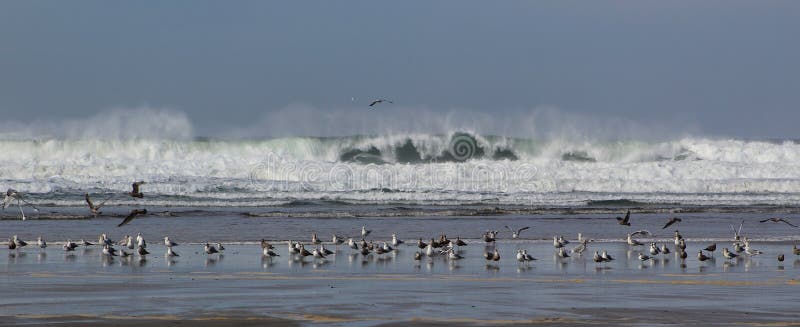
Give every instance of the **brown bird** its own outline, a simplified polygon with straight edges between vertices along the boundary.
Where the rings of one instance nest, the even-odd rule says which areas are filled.
[[[99,211],[100,209],[111,197],[108,198],[102,202],[98,205],[94,205],[90,198],[89,194],[85,192],[85,201],[86,201],[93,216],[96,217],[101,214],[103,213]]]
[[[140,185],[146,184],[146,182],[142,181],[137,181],[139,182],[134,182],[132,185],[132,191],[128,193],[131,196],[137,198],[143,198],[144,194],[140,192]]]
[[[662,228],[663,229],[665,229],[670,226],[674,224],[682,221],[682,219],[680,218],[674,217],[670,219],[669,220]]]
[[[707,246],[704,250],[706,251],[713,252],[715,251],[717,246],[716,243],[712,243],[714,244]]]
[[[147,209],[133,209],[129,214],[117,227],[120,227],[128,223],[133,220],[136,216],[141,215],[143,215],[147,213]]]
[[[619,225],[631,226],[629,225],[631,225],[629,221],[630,219],[630,210],[628,210],[624,218],[622,217],[616,217],[617,220]]]
[[[777,258],[779,262],[783,262],[784,260],[784,254],[779,254]]]
[[[761,224],[762,223],[769,221],[776,223],[783,222],[790,226],[795,227],[799,227],[791,223],[787,220],[783,218],[767,218],[769,219],[760,220]]]
[[[697,257],[699,261],[705,261],[709,259],[711,259],[703,253],[702,250],[698,252],[698,257]]]

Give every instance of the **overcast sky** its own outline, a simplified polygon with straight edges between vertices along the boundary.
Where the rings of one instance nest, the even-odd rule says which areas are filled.
[[[387,113],[402,126],[423,123],[424,117],[457,113],[472,117],[526,117],[547,107],[565,117],[637,122],[643,126],[664,126],[675,131],[748,138],[800,138],[800,1],[490,1],[192,1],[0,1],[0,111],[3,121],[58,123],[103,115],[116,108],[167,108],[188,118],[195,136],[224,134],[233,129],[259,130],[258,121],[271,128],[297,125],[297,134],[336,133],[335,129],[321,127],[347,117],[361,120]],[[371,111],[365,107],[375,97],[388,97],[396,102]]]

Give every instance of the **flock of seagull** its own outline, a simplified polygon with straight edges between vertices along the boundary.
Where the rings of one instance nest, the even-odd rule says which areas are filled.
[[[69,253],[80,246],[100,245],[103,249],[103,254],[112,257],[128,257],[137,254],[142,257],[148,256],[147,244],[140,232],[135,238],[125,234],[117,243],[108,238],[106,234],[100,235],[97,244],[82,240],[78,243],[68,240],[63,245],[63,249]],[[344,244],[353,252],[366,256],[373,254],[382,255],[396,251],[397,247],[405,243],[393,233],[391,240],[381,242],[365,241],[372,232],[362,225],[359,239],[351,237],[346,239],[334,234],[330,243],[337,247]],[[460,248],[468,244],[459,237],[452,240],[442,233],[438,239],[432,238],[426,243],[420,237],[415,244],[421,250],[414,253],[414,259],[418,261],[425,257],[443,256],[452,261],[463,259]],[[288,254],[300,258],[311,257],[324,260],[327,256],[337,253],[326,248],[316,233],[312,233],[310,252],[303,242],[287,241]],[[727,261],[744,255],[755,256],[763,253],[751,246],[749,239],[741,234],[743,220],[737,231],[731,226],[734,236],[731,252],[726,246],[721,252]],[[584,237],[579,232],[576,246],[567,252],[566,246],[572,242],[561,236],[553,236],[553,242],[556,257],[567,258],[573,255],[580,256],[586,251],[593,240]],[[499,231],[486,231],[480,238],[487,245],[483,256],[489,263],[501,261],[501,254],[495,245]],[[663,255],[672,253],[666,244],[659,245],[652,241],[646,251],[638,252],[638,259],[643,262],[654,259],[658,255]],[[25,200],[20,192],[8,188],[3,203],[3,209],[16,202],[25,221],[22,204],[29,205],[38,211],[36,206]],[[688,256],[686,249],[686,241],[676,229],[673,238],[676,254],[683,262]],[[645,229],[627,233],[626,242],[629,247],[634,248],[646,245],[633,237],[653,235]],[[700,262],[712,259],[718,247],[715,243],[698,250],[697,258]],[[100,209],[111,197],[98,204],[93,203],[87,192],[84,198],[93,217],[103,214]],[[263,257],[270,258],[279,256],[272,244],[262,238],[261,243]],[[610,262],[615,259],[605,250],[596,250],[593,256],[593,262],[600,263]],[[528,263],[537,260],[524,249],[517,249],[514,259],[522,263]],[[126,225],[138,216],[147,214],[147,209],[133,209],[117,226]],[[220,243],[205,243],[203,252],[209,255],[222,253],[224,246]],[[165,257],[176,257],[180,255],[172,249],[179,244],[164,236],[164,244],[167,249]],[[8,242],[8,249],[15,250],[28,245],[15,234]],[[140,188],[144,181],[133,182],[129,196],[135,198],[144,198]],[[516,229],[504,226],[510,232],[512,240],[519,238],[522,232],[528,230],[529,226]],[[631,216],[629,210],[624,217],[616,217],[617,224],[631,227]],[[784,223],[792,227],[799,227],[783,218],[767,218],[759,222]],[[668,220],[661,229],[665,229],[681,222],[681,218],[673,217]],[[38,248],[46,248],[48,243],[39,235],[37,242]],[[793,254],[800,255],[800,249],[793,245]],[[779,253],[777,260],[784,261],[784,255]],[[122,246],[122,250],[114,249],[115,245]],[[134,250],[129,253],[125,249]]]

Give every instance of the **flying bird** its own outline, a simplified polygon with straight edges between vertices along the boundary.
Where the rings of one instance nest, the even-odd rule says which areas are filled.
[[[670,226],[674,224],[682,221],[682,219],[680,218],[674,217],[670,219],[669,220],[662,228],[663,229],[665,229]]]
[[[147,209],[133,209],[129,214],[117,227],[120,227],[128,223],[133,220],[136,216],[141,215],[143,215],[147,213]]]
[[[392,101],[385,99],[375,99],[377,100],[373,100],[369,105],[371,107],[372,107],[377,104],[385,102],[392,103],[393,103]]]
[[[512,233],[512,238],[516,239],[517,238],[518,238],[521,232],[530,228],[531,227],[523,227],[516,230],[512,230],[509,226],[503,226],[507,229]]]
[[[623,219],[623,217],[616,217],[617,220],[619,225],[631,226],[629,225],[631,225],[629,221],[630,219],[630,211],[629,209]]]
[[[101,214],[103,213],[99,211],[100,209],[111,197],[108,198],[102,202],[98,205],[94,205],[90,198],[89,194],[85,192],[85,201],[86,201],[93,216],[96,217]]]
[[[128,193],[131,197],[139,198],[143,198],[144,197],[143,193],[140,192],[140,185],[146,184],[146,182],[142,181],[137,181],[139,182],[134,182],[132,185],[132,191]]]
[[[787,220],[783,218],[767,218],[769,219],[760,220],[761,224],[762,223],[769,221],[776,223],[782,222],[785,223],[790,226],[794,227],[798,227],[798,226],[793,224]]]

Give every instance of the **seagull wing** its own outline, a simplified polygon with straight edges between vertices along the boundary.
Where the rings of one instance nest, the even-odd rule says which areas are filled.
[[[102,207],[106,202],[112,198],[112,196],[110,196],[107,198],[102,202],[98,205],[95,207],[98,209]]]
[[[761,223],[763,223],[772,220],[768,218],[769,219],[765,219],[758,221]]]
[[[789,225],[790,226],[795,227],[799,227],[782,218],[779,220]]]
[[[521,233],[521,232],[530,228],[531,227],[526,226],[526,227],[521,228],[517,230],[517,234]]]
[[[640,234],[644,236],[651,235],[651,233],[649,231],[645,230],[638,230],[640,231],[636,231],[630,234],[632,236],[636,236],[634,235]]]
[[[630,219],[630,213],[629,209],[626,213],[626,214],[622,221],[624,223],[628,223]]]
[[[90,208],[95,208],[90,198],[88,193],[85,193],[85,200]]]
[[[139,210],[137,209],[133,209],[129,214],[117,227],[120,227],[128,223],[134,219],[135,217],[141,213],[143,213]]]
[[[382,102],[379,100],[375,100],[373,101],[368,105],[371,107],[375,105],[376,104]]]

